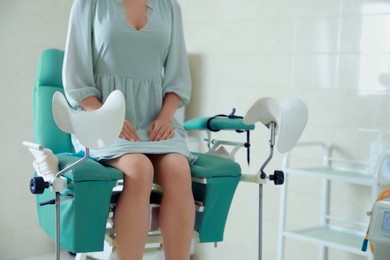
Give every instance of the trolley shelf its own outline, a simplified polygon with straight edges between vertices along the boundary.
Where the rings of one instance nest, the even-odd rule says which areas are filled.
[[[365,236],[365,232],[361,231],[354,230],[331,225],[324,225],[296,231],[285,231],[284,234],[287,237],[298,239],[313,243],[320,244],[324,246],[330,247],[342,250],[348,252],[353,253],[358,255],[367,256],[367,252],[361,251],[361,247]]]
[[[378,178],[374,175],[364,171],[360,171],[343,169],[339,169],[331,167],[313,167],[311,168],[289,168],[285,170],[286,174],[293,174],[314,177],[320,177],[324,179],[356,184],[368,186],[371,186],[377,182]],[[390,176],[383,176],[380,180],[381,185],[390,184]]]
[[[341,219],[337,210],[330,212],[330,201],[336,199],[331,196],[332,186],[332,182],[342,182],[348,184],[353,184],[352,188],[357,189],[354,185],[360,185],[370,188],[370,203],[374,203],[381,189],[386,185],[390,185],[390,174],[388,168],[388,162],[390,162],[390,150],[383,151],[375,160],[369,161],[364,161],[345,158],[333,157],[330,146],[324,142],[317,141],[315,142],[306,142],[297,144],[296,147],[284,156],[283,167],[285,174],[285,185],[281,188],[280,224],[278,260],[284,260],[285,254],[285,238],[296,239],[307,242],[317,244],[319,250],[318,259],[325,259],[326,255],[326,249],[335,249],[353,254],[367,257],[368,260],[372,260],[373,256],[369,251],[365,252],[361,251],[362,244],[366,233],[364,229],[368,224],[368,218],[364,223],[348,219]],[[311,178],[317,178],[321,185],[319,192],[319,220],[320,226],[305,227],[305,229],[294,231],[287,227],[287,219],[288,189],[290,178],[295,178],[302,181]],[[304,162],[295,162],[295,165],[291,165],[290,160],[293,154],[294,157],[300,155],[310,154],[310,159],[306,158]],[[302,163],[308,164],[307,167],[301,167]],[[362,210],[369,210],[362,207]],[[299,148],[301,152],[296,152]]]

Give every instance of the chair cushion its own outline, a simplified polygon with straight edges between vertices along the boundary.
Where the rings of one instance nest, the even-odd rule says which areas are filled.
[[[106,181],[119,180],[123,178],[123,174],[118,170],[112,167],[104,166],[98,162],[92,159],[88,159],[88,160],[78,166],[67,172],[63,175],[72,182],[91,181]],[[57,154],[58,159],[59,163],[59,170],[63,169],[69,166],[81,158],[77,155],[65,154]]]
[[[239,164],[231,160],[217,156],[209,154],[197,153],[193,153],[197,158],[195,162],[191,166],[191,171],[192,177],[200,178],[223,177],[236,177],[241,176],[241,168]],[[119,180],[123,178],[122,172],[112,167],[104,166],[98,162],[92,159],[88,159],[87,161],[67,172],[64,176],[73,182],[88,181],[102,181]],[[69,166],[81,158],[80,156],[69,154],[57,154],[59,162],[59,170]]]
[[[192,177],[200,178],[223,177],[236,177],[241,175],[241,168],[239,164],[229,159],[223,158],[215,155],[198,153],[191,153],[198,158],[196,160],[191,166]]]

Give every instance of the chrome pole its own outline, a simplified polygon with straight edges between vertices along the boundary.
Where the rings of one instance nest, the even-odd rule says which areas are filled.
[[[259,230],[258,239],[258,259],[261,260],[262,260],[262,224],[263,206],[263,184],[260,183],[259,186],[259,224],[258,222],[259,227],[258,232]]]
[[[60,260],[60,192],[56,192],[55,195],[56,214],[56,245],[55,250],[56,260]]]
[[[259,172],[260,176],[259,191],[259,219],[258,228],[259,226],[258,233],[259,231],[258,238],[258,260],[262,260],[262,229],[263,223],[262,219],[263,215],[263,184],[262,180],[264,180],[264,184],[267,177],[267,176],[264,171],[265,167],[269,163],[273,156],[273,151],[275,143],[275,132],[276,124],[275,122],[271,122],[268,126],[269,130],[269,138],[270,152],[268,157],[261,167]]]

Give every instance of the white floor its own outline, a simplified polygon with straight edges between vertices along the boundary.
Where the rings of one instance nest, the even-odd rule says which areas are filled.
[[[55,253],[54,253],[52,254],[51,254],[39,256],[29,258],[25,258],[22,260],[51,260],[55,259]],[[67,252],[61,252],[60,259],[63,260],[74,260],[75,258],[76,257],[71,255]]]
[[[116,254],[111,255],[112,249],[108,244],[106,241],[104,244],[104,251],[101,252],[89,253],[88,254],[87,260],[101,260],[116,259]],[[159,250],[159,248],[151,247],[149,247],[147,251],[145,251],[144,255],[143,260],[164,260],[165,258],[162,250]],[[51,254],[27,258],[23,258],[23,260],[51,260],[55,259],[55,254],[54,252]],[[61,251],[60,259],[63,260],[75,260],[76,257],[70,254],[66,251]],[[195,245],[193,241],[191,252],[193,254],[195,250]]]
[[[145,253],[143,260],[160,260],[164,259],[162,252],[158,252],[160,253]],[[55,254],[53,253],[54,254],[50,254],[33,257],[25,258],[22,259],[24,260],[51,260],[55,259]],[[74,260],[75,258],[75,256],[70,255],[68,252],[62,251],[60,257],[61,260]],[[91,260],[96,259],[101,259],[100,257],[94,258],[87,257],[87,259]]]

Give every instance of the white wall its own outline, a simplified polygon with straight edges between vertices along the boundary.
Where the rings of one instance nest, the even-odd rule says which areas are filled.
[[[190,116],[201,116],[220,113],[227,113],[234,107],[243,114],[257,98],[268,96],[281,100],[291,96],[298,96],[308,104],[310,116],[309,123],[302,137],[303,141],[322,140],[334,146],[335,156],[361,160],[368,160],[370,143],[382,136],[385,140],[389,141],[389,91],[378,83],[379,73],[390,71],[390,0],[368,1],[333,0],[329,1],[311,0],[196,0],[182,0],[188,49],[192,53],[198,53],[195,83],[196,104],[190,104]],[[216,250],[210,245],[200,246],[201,259],[257,259],[257,189],[254,185],[240,184],[232,206],[224,241]],[[289,197],[291,218],[288,222],[289,226],[299,227],[318,222],[318,209],[320,181],[300,178],[292,183],[292,193]],[[334,199],[331,203],[332,211],[340,216],[368,222],[364,213],[370,209],[369,190],[365,188],[339,184],[332,186],[331,195]],[[276,259],[278,223],[279,188],[268,184],[265,190],[264,223],[264,259]],[[313,245],[287,240],[287,259],[317,259],[317,248]],[[248,170],[255,173],[260,165],[254,163],[266,157],[265,131],[259,128],[258,136],[253,138],[252,167]],[[331,250],[329,259],[359,259],[363,258]],[[281,167],[281,155],[272,162],[269,171]],[[308,162],[312,159],[307,153],[302,160]],[[243,155],[240,163],[245,164]]]
[[[53,250],[53,245],[48,240],[46,235],[38,228],[34,196],[29,191],[29,180],[33,172],[31,156],[21,144],[23,140],[32,140],[33,136],[32,127],[32,90],[38,57],[42,50],[50,47],[63,48],[65,39],[68,15],[72,1],[48,0],[0,0],[0,74],[2,94],[0,96],[0,141],[2,148],[0,152],[1,163],[0,180],[0,259],[15,259],[33,255],[38,255]]]
[[[229,113],[234,106],[242,115],[257,98],[268,96],[281,100],[291,96],[301,97],[307,104],[310,111],[310,119],[302,140],[323,140],[336,147],[336,155],[365,160],[370,156],[368,150],[371,142],[379,137],[381,130],[385,140],[389,141],[389,98],[385,88],[378,83],[378,74],[390,70],[390,1],[316,0],[179,0],[182,6],[186,39],[191,58],[194,86],[193,99],[187,110],[188,117]],[[2,167],[0,182],[0,230],[0,259],[12,259],[35,255],[52,250],[52,246],[38,226],[34,199],[28,190],[28,181],[32,173],[31,157],[20,144],[24,140],[32,140],[32,122],[31,109],[32,89],[38,55],[44,49],[50,47],[63,48],[68,14],[72,0],[0,0],[0,75],[3,93],[0,97],[1,110],[0,141],[3,147],[0,152]],[[199,246],[199,259],[257,259],[257,186],[243,183],[239,186],[232,206],[225,234],[225,241],[216,249],[211,245]],[[268,184],[265,189],[264,224],[264,259],[275,259],[277,245],[279,188]],[[299,204],[315,209],[319,184],[315,181],[301,179],[295,182],[291,208],[297,216],[291,220],[298,225],[305,221],[315,221],[317,216],[314,210],[308,215],[300,215]],[[342,197],[332,202],[332,207],[344,209],[342,215],[352,216],[360,209],[369,209],[368,192],[365,188],[339,185],[332,188],[332,197],[344,193]],[[252,167],[243,167],[245,171],[254,172],[258,169],[258,164],[266,155],[266,131],[259,126],[252,138]],[[290,259],[316,259],[316,246],[290,241],[288,247]],[[363,259],[332,250],[330,259]],[[280,168],[282,156],[277,155],[268,169]],[[238,160],[245,166],[244,154],[239,155]],[[359,214],[359,219],[366,217]]]

